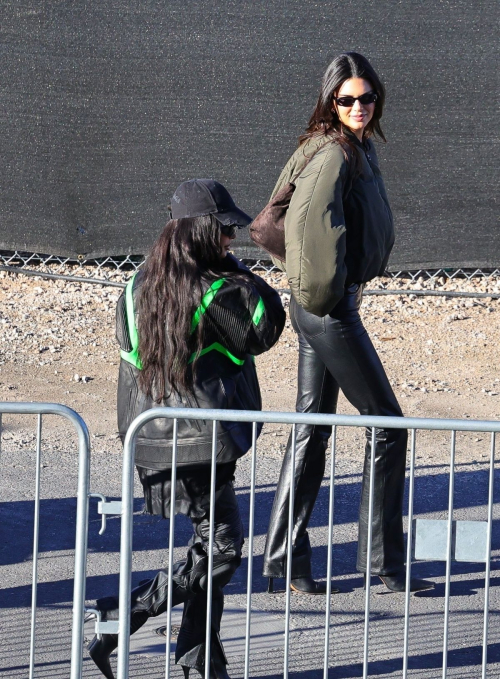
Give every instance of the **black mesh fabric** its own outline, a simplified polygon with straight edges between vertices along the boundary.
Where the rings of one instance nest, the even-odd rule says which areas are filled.
[[[498,58],[498,3],[494,0],[451,0],[396,3],[392,0],[319,0],[311,4],[298,0],[227,0],[223,2],[172,0],[114,0],[110,2],[18,0],[2,4],[1,154],[0,249],[87,256],[144,254],[165,223],[171,195],[180,182],[193,177],[212,177],[224,183],[243,210],[254,216],[265,203],[311,112],[323,72],[333,56],[346,49],[365,53],[385,81],[388,93],[383,124],[389,143],[377,149],[395,217],[397,239],[391,262],[392,268],[481,267],[500,265],[500,233],[495,202],[497,187],[495,148],[498,136],[494,73]],[[263,254],[249,244],[248,234],[242,229],[235,244],[238,257]]]
[[[128,352],[132,351],[132,343],[130,339],[128,328],[128,323],[126,313],[126,298],[124,292],[119,298],[116,311],[116,338],[121,350]]]
[[[247,340],[249,331],[252,321],[248,313],[242,314],[241,309],[233,310],[226,307],[218,303],[216,296],[204,315],[204,334],[206,338],[205,345],[208,346],[214,342],[219,342],[231,352],[239,356],[243,355],[248,344]]]

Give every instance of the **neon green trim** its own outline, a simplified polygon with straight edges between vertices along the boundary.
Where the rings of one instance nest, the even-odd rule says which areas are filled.
[[[203,356],[213,350],[218,351],[224,355],[236,364],[240,366],[244,365],[245,361],[244,359],[239,359],[235,356],[227,349],[224,346],[217,342],[205,348],[199,353],[199,357]],[[196,351],[191,356],[188,363],[192,363],[196,357]]]
[[[133,295],[133,286],[137,271],[126,285],[125,295],[127,322],[128,332],[132,347],[130,352],[121,351],[120,354],[122,359],[130,363],[140,371],[142,368],[142,364],[140,360],[138,352],[139,338],[135,321],[135,317]]]
[[[221,278],[214,282],[203,296],[200,304],[193,315],[191,327],[191,334],[195,331],[199,323],[201,317],[206,311],[208,307],[212,302],[221,286],[223,285],[227,278]]]
[[[200,304],[193,316],[191,327],[191,334],[195,331],[199,323],[201,316],[204,314],[215,297],[218,291],[226,281],[226,278],[222,278],[215,281],[203,296]],[[245,360],[239,359],[235,356],[226,348],[221,344],[216,342],[201,350],[198,355],[198,358],[212,351],[218,351],[228,358],[236,364],[241,366],[245,364]],[[193,362],[197,356],[197,352],[194,352],[191,356],[188,362],[189,364]],[[263,310],[259,317],[263,314]]]
[[[260,297],[255,309],[252,319],[253,324],[257,327],[265,311],[265,306],[261,297]]]

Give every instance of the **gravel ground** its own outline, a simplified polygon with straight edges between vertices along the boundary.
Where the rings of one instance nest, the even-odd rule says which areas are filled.
[[[23,277],[0,272],[0,399],[7,401],[48,401],[66,404],[80,413],[90,428],[92,445],[91,489],[115,498],[120,496],[121,446],[116,433],[115,406],[118,352],[114,337],[114,308],[120,290],[103,286]],[[366,295],[361,312],[406,416],[500,419],[500,379],[497,342],[500,317],[500,300]],[[43,442],[41,550],[39,598],[38,676],[68,676],[76,479],[75,436],[57,417],[44,419]],[[0,471],[1,514],[0,571],[3,588],[0,595],[0,675],[25,678],[28,654],[33,508],[35,420],[31,417],[4,417]],[[355,573],[356,517],[361,478],[363,431],[339,430],[335,504],[334,559],[333,574],[342,591],[332,599],[330,677],[359,677],[361,670],[364,599],[359,574]],[[482,564],[453,564],[449,676],[474,679],[479,676],[484,574]],[[267,595],[260,572],[265,534],[277,476],[288,433],[283,425],[267,425],[259,442],[258,458],[253,610],[282,613],[285,594]],[[432,595],[412,597],[410,677],[441,677],[444,571],[442,562],[417,564],[418,575],[434,578],[438,586]],[[416,511],[423,518],[445,518],[448,488],[449,434],[420,433],[417,450]],[[370,676],[401,677],[403,599],[376,587],[372,601]],[[457,439],[456,519],[484,519],[488,474],[489,436],[460,434]],[[324,598],[292,597],[291,667],[293,675],[305,679],[321,676]],[[296,384],[297,340],[288,322],[278,346],[257,360],[265,410],[294,410]],[[90,601],[118,586],[119,519],[110,519],[107,534],[98,537],[99,520],[92,501],[87,596]],[[165,564],[168,522],[141,515],[140,489],[136,487],[134,578],[139,580]],[[500,293],[500,279],[415,281],[378,279],[370,284],[370,289],[395,288]],[[499,581],[499,536],[495,521],[489,660],[491,677],[500,676]],[[316,576],[325,577],[328,504],[328,483],[326,479],[310,526]],[[260,649],[257,636],[252,657],[252,676],[282,676],[282,636],[276,632],[275,648]],[[164,676],[164,662],[160,656],[145,657],[146,650],[133,655],[131,676]],[[227,608],[245,609],[246,553],[243,565],[227,589]],[[249,458],[240,462],[236,481],[246,525],[248,518]],[[190,528],[181,516],[176,525],[176,545],[185,545]],[[230,656],[232,677],[243,676],[241,652]],[[280,274],[266,274],[269,281],[281,290],[287,304],[286,282]],[[86,659],[84,677],[99,676]],[[341,398],[338,412],[353,413],[351,406]],[[498,516],[498,494],[496,490],[495,520]]]

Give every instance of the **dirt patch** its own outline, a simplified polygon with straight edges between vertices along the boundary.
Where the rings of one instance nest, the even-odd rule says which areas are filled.
[[[94,450],[119,452],[120,446],[116,434],[115,397],[119,358],[118,347],[114,337],[114,312],[120,290],[99,285],[32,278],[0,272],[0,399],[7,401],[46,401],[66,404],[81,414],[91,430]],[[405,414],[409,416],[500,419],[500,375],[498,367],[498,342],[500,318],[500,301],[492,298],[464,299],[443,297],[383,296],[366,295],[362,307],[363,320],[385,367]],[[278,346],[257,360],[265,410],[294,410],[296,384],[297,340],[288,320]],[[416,281],[378,279],[369,284],[370,289],[393,288],[436,289],[499,294],[499,279]],[[269,449],[280,455],[286,441],[285,427],[268,427],[268,436],[276,437]],[[280,273],[266,274],[268,282],[285,291],[288,283]],[[341,397],[338,412],[354,413],[349,403]],[[10,417],[6,433],[14,434],[18,426]],[[289,292],[283,291],[281,296],[288,307]],[[477,455],[471,444],[470,455]]]

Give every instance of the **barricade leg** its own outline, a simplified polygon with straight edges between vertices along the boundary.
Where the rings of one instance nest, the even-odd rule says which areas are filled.
[[[83,667],[82,649],[84,636],[84,621],[86,582],[87,550],[88,542],[89,510],[90,470],[90,443],[88,431],[82,419],[81,424],[77,429],[79,444],[79,457],[75,549],[72,638],[71,661],[71,679],[81,679]]]
[[[37,424],[36,461],[35,484],[35,503],[34,526],[33,549],[33,565],[32,588],[31,625],[30,653],[29,670],[29,679],[34,679],[34,674],[35,652],[36,630],[37,596],[38,566],[40,510],[40,481],[41,459],[42,416],[38,413]]]
[[[175,512],[176,490],[177,457],[178,431],[178,420],[176,417],[173,421],[172,466],[171,471],[171,494],[170,505],[171,509],[170,514],[169,537],[168,576],[167,611],[166,638],[166,658],[165,679],[170,679],[170,669],[171,655],[170,651],[172,622],[171,619],[172,608],[173,586],[174,543],[175,529]]]
[[[371,571],[372,551],[373,513],[374,497],[376,436],[376,430],[373,426],[372,431],[370,469],[369,502],[368,527],[367,544],[366,570],[365,579],[366,586],[365,599],[365,615],[364,638],[363,663],[363,679],[367,679],[368,675],[369,630],[370,616]]]
[[[456,431],[452,431],[451,436],[450,469],[449,499],[448,506],[448,523],[447,546],[446,576],[445,589],[444,639],[443,640],[443,661],[442,678],[446,679],[447,675],[448,634],[449,632],[449,615],[450,593],[452,553],[453,521],[454,492],[455,470]]]
[[[211,473],[210,501],[209,524],[208,564],[207,583],[207,606],[206,629],[205,668],[205,679],[210,679],[211,640],[212,632],[212,607],[213,579],[213,562],[214,540],[215,502],[216,468],[217,444],[217,421],[214,419],[212,433],[212,450]]]
[[[289,665],[289,647],[290,625],[291,591],[291,582],[292,562],[293,540],[294,513],[295,477],[296,439],[296,425],[292,424],[292,440],[290,466],[290,481],[289,504],[287,547],[286,572],[286,582],[285,586],[286,590],[285,622],[284,653],[284,666],[283,679],[288,679]]]
[[[493,516],[494,485],[495,471],[495,433],[492,433],[491,438],[490,460],[489,481],[487,520],[488,524],[487,533],[487,549],[486,562],[485,585],[484,608],[483,642],[482,659],[482,679],[486,679],[487,667],[488,634],[489,612],[490,579],[491,561],[491,547]]]
[[[324,679],[328,679],[329,661],[330,631],[331,603],[330,605],[331,595],[332,563],[333,529],[334,519],[334,493],[336,444],[336,425],[332,430],[331,455],[329,501],[328,536],[327,557],[327,572],[326,595],[325,628],[324,670]]]
[[[416,432],[413,428],[411,432],[410,465],[409,492],[408,517],[407,546],[406,571],[405,611],[404,632],[403,669],[403,679],[407,679],[408,669],[408,648],[409,626],[410,598],[411,567],[412,551],[413,512],[414,506],[414,486],[415,464],[416,442]]]
[[[248,546],[247,596],[247,609],[245,633],[245,662],[244,679],[249,679],[249,665],[250,643],[252,594],[253,580],[252,576],[253,558],[255,503],[256,469],[256,462],[257,422],[252,422],[252,453],[251,472],[250,495],[249,529]]]
[[[122,516],[120,551],[120,571],[119,604],[118,656],[117,679],[128,679],[129,669],[131,598],[132,551],[133,541],[133,503],[135,440],[135,433],[132,427],[128,431],[124,444],[123,467],[122,496]]]

